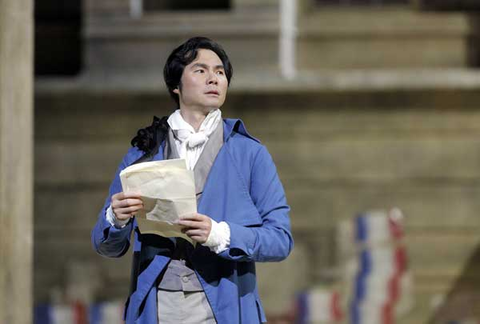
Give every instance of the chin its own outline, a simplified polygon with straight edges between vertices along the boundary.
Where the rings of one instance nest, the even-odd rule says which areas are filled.
[[[208,107],[209,111],[215,109],[220,108],[223,104],[223,102],[215,101],[216,102],[212,102],[206,103],[205,107]]]

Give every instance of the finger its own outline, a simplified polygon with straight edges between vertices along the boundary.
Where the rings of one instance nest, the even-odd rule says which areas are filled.
[[[139,199],[135,199],[129,198],[131,199],[128,199],[112,201],[112,207],[119,208],[134,206],[143,206],[143,201]]]
[[[198,214],[193,215],[192,213],[192,215],[180,217],[179,221],[188,221],[198,223],[210,223],[210,218],[207,216],[199,214]]]
[[[181,219],[198,220],[203,220],[210,219],[210,217],[209,216],[198,213],[190,213],[192,214],[187,214],[183,215],[180,217]]]
[[[132,206],[143,205],[143,201],[141,199],[129,198],[122,201],[125,202],[125,206]]]
[[[136,213],[137,212],[142,209],[142,207],[136,206],[132,206],[130,207],[125,208],[121,208],[115,209],[113,210],[115,214],[127,214],[131,215]]]
[[[180,216],[180,220],[197,221],[201,220],[200,219],[197,215],[198,214],[186,214],[188,215],[184,215]]]
[[[202,222],[196,221],[184,220],[182,219],[178,221],[178,224],[184,227],[191,228],[200,228],[205,227],[205,224]]]
[[[124,198],[140,198],[141,196],[141,195],[140,191],[136,190],[131,190],[133,191],[125,192],[124,193]]]
[[[186,228],[182,228],[181,231],[182,233],[190,236],[191,235],[200,235],[200,233],[204,233],[207,231],[204,229],[194,228],[188,227],[184,227]]]
[[[124,196],[124,193],[122,192],[118,192],[120,193],[117,193],[113,195],[112,195],[111,199],[113,200],[111,201],[116,200],[122,200]]]
[[[205,236],[206,232],[205,230],[201,229],[186,229],[184,233],[189,236]]]
[[[123,200],[129,198],[135,198],[139,199],[141,196],[139,192],[135,192],[134,191],[130,192],[120,192],[113,195],[111,196],[112,200]]]

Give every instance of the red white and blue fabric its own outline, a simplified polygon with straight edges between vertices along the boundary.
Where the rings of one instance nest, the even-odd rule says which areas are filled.
[[[36,306],[34,312],[34,324],[120,324],[124,323],[123,318],[123,303],[119,302],[107,302],[103,303],[99,303],[88,306],[81,303],[54,305],[44,304]]]
[[[383,213],[372,213],[370,214],[361,214],[356,218],[355,231],[357,244],[373,244],[397,241],[403,238],[404,234],[403,228],[401,223],[393,218]]]
[[[124,304],[121,302],[105,302],[103,303],[95,304],[90,307],[89,312],[89,324],[106,324],[110,323],[115,324],[120,323],[118,324],[123,324]]]
[[[341,305],[339,292],[319,289],[301,293],[297,297],[297,318],[295,323],[301,324],[316,323],[337,323],[341,321],[343,317]]]
[[[361,215],[356,220],[356,242],[366,244],[358,253],[357,268],[354,282],[353,295],[350,304],[350,323],[355,324],[393,324],[395,317],[395,305],[401,293],[401,283],[407,267],[407,256],[405,247],[397,243],[403,235],[401,225],[388,217]],[[380,241],[384,243],[379,245]]]

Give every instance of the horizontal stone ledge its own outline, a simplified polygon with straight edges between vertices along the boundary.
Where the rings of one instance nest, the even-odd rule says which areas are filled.
[[[63,231],[71,232],[76,231],[83,234],[82,236],[90,237],[91,232],[95,224],[100,209],[98,207],[97,214],[81,214],[77,212],[73,213],[74,212],[69,213],[65,212],[60,215],[51,215],[47,216],[44,214],[41,216],[37,214],[37,217],[40,219],[39,224],[35,224],[34,234],[40,237],[35,241],[41,242],[45,236],[52,235],[57,235],[54,233],[59,233]],[[67,218],[62,221],[58,221],[54,224],[45,222],[52,222],[59,218]],[[84,219],[80,217],[85,216]]]
[[[363,41],[372,42],[380,40],[390,41],[393,44],[401,40],[411,40],[424,41],[439,40],[444,41],[449,39],[461,41],[473,32],[467,27],[448,28],[444,23],[441,27],[438,23],[433,26],[411,26],[406,25],[400,26],[359,26],[355,29],[353,27],[349,28],[345,28],[340,26],[324,26],[324,28],[318,29],[307,27],[303,29],[299,29],[298,40],[308,42],[308,41],[329,40],[348,42],[350,40],[355,41]]]
[[[401,194],[406,191],[412,190],[416,187],[420,187],[420,189],[454,188],[468,190],[480,184],[480,180],[479,176],[463,177],[401,177],[367,176],[363,177],[359,176],[355,177],[324,177],[313,174],[311,178],[299,177],[291,177],[281,170],[277,173],[288,195],[295,195],[295,191],[314,194],[326,190],[343,190],[345,193],[354,192],[364,189],[371,193],[374,189],[383,190],[388,190],[389,193],[394,193]],[[76,175],[63,175],[59,177],[52,177],[48,174],[41,178],[35,179],[35,190],[45,190],[52,193],[65,192],[79,192],[100,189],[107,192],[115,174],[116,166],[121,162],[118,159],[117,163],[110,168],[105,169],[109,174],[101,176],[101,172],[95,173],[88,173],[87,177]],[[396,192],[394,188],[399,189]]]
[[[470,32],[468,17],[463,14],[454,13],[446,14],[432,14],[415,12],[409,8],[405,9],[380,9],[369,11],[344,8],[339,9],[323,8],[320,10],[315,10],[300,18],[298,29],[299,36],[308,35],[357,35],[367,35],[371,36],[384,35],[391,37],[406,34],[416,37],[420,35],[448,35],[461,36]],[[158,38],[164,37],[179,31],[190,30],[197,30],[203,27],[216,34],[221,30],[234,36],[238,34],[244,35],[243,30],[253,25],[260,33],[264,29],[279,30],[278,24],[279,16],[276,10],[256,10],[242,12],[230,11],[220,12],[216,11],[196,12],[194,16],[189,12],[150,12],[139,18],[131,18],[128,13],[113,15],[97,14],[93,13],[87,16],[85,23],[86,28],[85,35],[88,38],[99,36],[110,37],[135,34],[137,36],[151,35],[152,30],[158,30],[153,35]],[[211,23],[212,19],[216,22],[214,29]],[[219,25],[226,28],[218,28]]]
[[[458,179],[462,181],[477,180],[480,176],[478,165],[480,164],[479,141],[475,139],[423,140],[382,140],[370,141],[361,139],[355,142],[351,141],[316,144],[311,142],[291,143],[269,143],[268,148],[273,157],[281,176],[292,179],[310,177],[325,181],[352,179],[356,182],[363,180],[372,181],[401,181],[405,179]],[[35,150],[35,163],[36,183],[57,183],[80,182],[78,183],[105,181],[112,179],[119,163],[129,147],[128,145],[101,143],[71,143],[58,141],[54,142],[37,143]]]
[[[425,216],[420,220],[421,216],[415,223],[411,222],[405,224],[403,228],[406,236],[398,243],[405,243],[412,235],[430,235],[434,233],[439,236],[448,236],[453,234],[465,236],[473,236],[480,231],[480,222],[475,219],[475,215],[465,215],[461,214],[458,220],[448,222],[440,217],[435,220],[435,224],[429,226],[428,222],[432,223],[431,219],[431,215]],[[312,223],[308,224],[302,223],[298,224],[296,219],[291,221],[291,229],[293,235],[299,243],[310,245],[312,243],[325,242],[331,240],[337,241],[338,239],[335,232],[337,225],[331,222],[325,223]],[[291,213],[290,217],[297,218],[299,213],[297,208],[297,213]],[[49,230],[47,227],[44,227],[45,232]],[[354,221],[353,216],[351,216],[352,223]],[[351,240],[354,244],[354,239],[352,236]],[[378,208],[373,211],[378,211]],[[386,207],[384,210],[388,210]],[[387,244],[389,242],[383,242]]]
[[[296,177],[305,178],[309,176],[326,179],[342,178],[361,179],[386,179],[431,178],[457,178],[466,179],[479,177],[478,166],[480,162],[480,157],[478,149],[480,142],[475,139],[468,140],[446,139],[419,139],[415,141],[403,139],[399,140],[370,140],[360,139],[356,141],[313,143],[306,142],[294,143],[269,143],[268,148],[281,174],[291,178]]]
[[[254,127],[249,127],[247,122],[248,133],[253,136],[268,148],[271,143],[276,143],[280,142],[284,144],[290,143],[309,142],[320,145],[327,142],[340,142],[360,140],[361,139],[374,141],[390,139],[394,140],[400,138],[413,141],[421,138],[426,140],[430,139],[434,140],[443,138],[447,140],[456,139],[468,139],[480,137],[480,125],[461,130],[444,128],[440,126],[436,129],[432,127],[431,129],[401,129],[401,128],[389,130],[387,128],[367,129],[325,129],[319,128],[313,129],[296,129],[290,128],[286,130],[281,125],[277,129],[274,125],[271,129],[257,129]],[[126,131],[120,128],[108,128],[92,130],[69,128],[69,124],[74,127],[76,124],[66,123],[57,129],[47,128],[51,125],[41,125],[42,133],[36,133],[35,138],[35,143],[43,143],[51,141],[56,142],[60,140],[66,143],[81,143],[110,142],[129,143],[139,129],[150,125],[147,123],[141,123],[131,124],[127,126],[130,131]],[[115,125],[115,121],[111,121],[103,124],[108,124]],[[270,124],[270,120],[265,120],[266,123]]]
[[[304,175],[295,175],[286,172],[280,171],[280,179],[284,186],[289,187],[296,190],[289,193],[293,194],[298,191],[302,194],[316,190],[336,190],[340,189],[346,192],[355,191],[359,189],[372,190],[376,188],[383,188],[383,190],[397,190],[399,193],[416,189],[420,190],[429,189],[475,189],[480,185],[480,178],[473,175],[461,177],[448,175],[435,177],[424,176],[412,177],[399,177],[395,176],[389,177],[367,176],[342,176],[342,175],[327,177],[318,174]]]
[[[475,70],[466,68],[446,68],[438,69],[418,68],[386,69],[354,69],[350,70],[334,69],[299,71],[298,75],[292,80],[287,80],[283,78],[278,70],[265,69],[260,76],[257,71],[237,70],[229,93],[259,94],[263,96],[271,94],[279,95],[283,98],[294,95],[303,96],[310,93],[310,97],[317,98],[334,95],[334,107],[346,102],[353,107],[360,105],[364,108],[367,99],[377,107],[382,101],[373,100],[372,93],[378,92],[379,98],[389,96],[396,99],[389,106],[399,107],[406,103],[429,107],[425,102],[432,102],[439,106],[445,106],[438,96],[457,100],[447,100],[448,104],[459,102],[467,104],[469,97],[479,98],[480,76]],[[36,97],[48,95],[96,95],[106,98],[110,96],[125,96],[133,94],[152,95],[160,95],[165,96],[163,76],[160,72],[126,70],[122,72],[117,70],[107,70],[97,73],[88,72],[78,77],[72,78],[46,78],[36,79],[35,88]],[[330,100],[326,102],[318,101],[320,107],[333,102]],[[365,100],[361,101],[350,100],[355,97]],[[338,96],[339,92],[347,97]]]
[[[452,189],[467,190],[475,189],[480,183],[480,179],[476,176],[468,177],[348,177],[320,177],[313,175],[309,178],[303,177],[292,177],[279,171],[280,179],[286,189],[288,195],[294,195],[298,196],[306,194],[307,197],[320,192],[329,191],[337,192],[342,190],[345,194],[358,192],[363,189],[368,193],[375,192],[375,190],[383,190],[401,195],[407,191],[416,192],[415,188],[421,190],[443,189],[448,190]],[[35,184],[36,191],[44,190],[51,193],[66,192],[80,192],[94,190],[100,190],[106,192],[113,179],[115,168],[114,166],[109,173],[109,177],[105,176],[100,179],[72,178],[50,178],[36,179]]]
[[[458,187],[419,186],[413,185],[409,188],[404,187],[400,189],[386,186],[346,188],[321,188],[317,190],[295,190],[298,186],[286,187],[288,202],[292,208],[291,213],[292,229],[297,240],[307,243],[332,238],[340,221],[352,220],[358,213],[398,207],[404,212],[407,235],[470,235],[480,230],[480,202],[474,198],[480,196],[480,189],[476,186],[468,188]],[[89,236],[89,229],[93,227],[106,198],[109,183],[92,187],[83,187],[79,189],[74,187],[49,185],[39,186],[35,192],[35,216],[36,231],[45,230],[44,235],[48,236],[50,232],[62,231],[62,227],[69,228],[74,227],[83,228]],[[74,201],[75,207],[71,208]]]
[[[471,288],[480,285],[480,278],[479,276],[464,278],[462,274],[458,274],[458,272],[450,276],[435,276],[433,273],[435,271],[441,271],[443,270],[437,267],[431,270],[432,271],[431,275],[421,276],[415,275],[413,280],[415,293],[416,295],[433,294],[447,294],[452,291],[465,290],[464,283],[469,283]]]
[[[279,15],[275,11],[261,10],[240,12],[230,11],[213,11],[206,11],[184,12],[180,11],[156,12],[147,12],[144,16],[137,18],[133,18],[127,15],[97,15],[93,14],[86,17],[84,35],[87,41],[92,38],[105,37],[109,39],[114,39],[118,37],[131,36],[135,36],[136,38],[153,37],[160,40],[167,39],[173,35],[179,34],[183,36],[187,33],[203,34],[201,31],[213,35],[227,35],[234,38],[248,35],[263,34],[267,32],[277,36],[279,29]]]
[[[136,41],[149,40],[154,40],[160,42],[164,41],[169,42],[171,37],[176,37],[180,38],[178,42],[182,39],[187,39],[189,35],[208,35],[213,38],[227,37],[231,40],[243,41],[247,36],[251,42],[255,37],[268,37],[276,40],[279,36],[278,20],[259,20],[257,19],[248,21],[219,21],[214,24],[210,21],[191,21],[182,23],[177,21],[167,25],[164,22],[160,23],[139,23],[136,20],[130,19],[123,21],[114,20],[114,21],[102,18],[96,21],[91,21],[87,24],[84,32],[84,36],[87,42],[92,42],[101,40],[108,42],[123,41],[131,39]]]
[[[431,269],[441,269],[445,266],[456,272],[457,277],[461,276],[473,266],[471,257],[476,254],[480,246],[480,242],[476,235],[451,236],[445,235],[430,236],[424,235],[416,237],[407,234],[406,239],[406,243],[409,267],[415,274],[417,269],[424,269],[427,267]],[[479,263],[474,265],[478,267]]]
[[[54,195],[58,193],[67,194],[75,194],[89,192],[99,192],[108,193],[108,189],[110,184],[113,179],[110,179],[106,181],[81,181],[73,183],[56,183],[36,181],[35,184],[35,188],[36,194],[42,193],[46,193],[48,195]]]
[[[426,292],[430,292],[434,290],[442,289],[445,290],[445,289],[449,290],[458,286],[462,285],[463,286],[465,282],[472,284],[480,284],[480,275],[469,275],[467,276],[457,271],[449,275],[435,275],[435,272],[442,272],[443,269],[439,267],[436,267],[427,272],[419,276],[416,272],[414,276],[414,281],[415,289],[417,293]],[[480,270],[480,268],[476,268],[472,270]]]
[[[471,233],[478,230],[480,225],[480,203],[477,198],[480,194],[478,186],[465,187],[457,186],[424,186],[398,187],[393,184],[389,186],[367,186],[328,188],[323,188],[303,190],[297,186],[286,186],[287,200],[291,207],[292,228],[299,233],[314,231],[318,229],[329,229],[333,231],[338,227],[341,221],[353,221],[354,217],[360,213],[378,210],[385,210],[395,207],[400,208],[404,215],[404,222],[407,231],[417,231],[421,233],[434,233],[441,235],[443,231],[451,230],[452,234],[459,231],[467,231],[464,233]],[[303,237],[302,233],[299,238]]]
[[[367,193],[382,190],[392,192],[394,191],[400,194],[407,192],[413,192],[425,190],[473,190],[480,185],[480,178],[475,177],[467,178],[450,177],[430,178],[370,178],[366,177],[348,178],[320,178],[312,177],[308,178],[283,176],[280,173],[280,179],[287,190],[288,195],[293,195],[300,196],[306,194],[308,198],[313,194],[326,191],[338,192],[338,190],[342,191],[346,194],[351,193],[355,193],[362,189],[366,190]],[[86,179],[75,181],[66,181],[51,179],[47,181],[37,179],[35,182],[35,189],[37,194],[41,191],[54,195],[57,193],[77,193],[93,191],[97,191],[107,193],[113,177],[114,169],[111,173],[112,177],[94,180]]]
[[[344,111],[331,112],[320,108],[316,111],[312,108],[299,110],[305,119],[301,123],[298,118],[292,116],[293,109],[280,108],[261,111],[247,110],[237,113],[233,104],[221,110],[224,118],[236,117],[242,120],[251,135],[269,148],[270,145],[291,145],[297,143],[308,145],[357,145],[365,142],[374,144],[414,142],[418,140],[425,143],[433,143],[444,140],[446,145],[460,141],[471,142],[480,137],[480,114],[466,109],[450,110],[442,112],[427,108],[417,113],[406,111],[378,111],[374,108],[354,112],[355,108]],[[150,126],[153,116],[168,116],[172,110],[164,109],[153,110],[147,107],[140,113],[136,113],[135,109],[119,109],[115,118],[110,118],[110,111],[100,111],[88,117],[88,110],[72,118],[68,118],[68,111],[57,109],[46,111],[36,118],[35,144],[44,145],[50,143],[94,144],[95,145],[112,143],[116,145],[125,144],[126,148],[131,146],[130,142],[140,128]],[[84,127],[87,123],[89,128]]]
[[[78,249],[78,251],[89,251],[89,249],[81,249],[87,247],[91,247],[91,243],[90,230],[86,231],[79,231],[81,230],[73,231],[51,230],[45,231],[35,231],[35,243],[38,243],[38,247],[43,246],[55,246],[61,249],[62,247],[65,248],[64,242],[68,242],[70,246]],[[88,220],[85,216],[85,222],[88,222]]]
[[[389,8],[375,8],[375,10],[362,10],[358,8],[340,7],[342,8],[328,7],[315,10],[304,16],[299,22],[299,34],[316,35],[334,34],[339,36],[348,34],[357,35],[389,35],[393,38],[399,34],[407,33],[413,36],[428,34],[428,35],[435,34],[439,36],[444,35],[465,35],[471,31],[468,15],[460,13],[431,13],[419,12],[408,6],[400,6]]]
[[[480,111],[471,109],[458,107],[459,103],[453,103],[451,108],[442,110],[425,107],[388,107],[388,103],[383,107],[370,106],[342,107],[334,107],[333,97],[319,106],[315,106],[315,100],[321,100],[322,96],[317,99],[309,97],[293,96],[289,98],[278,98],[274,95],[252,96],[238,94],[230,97],[222,111],[225,117],[240,117],[245,123],[250,133],[267,144],[301,142],[322,144],[327,141],[338,142],[368,140],[374,141],[399,140],[465,140],[469,141],[480,136]],[[160,96],[140,98],[133,97],[103,98],[74,96],[62,99],[53,95],[52,97],[37,98],[37,109],[35,121],[35,142],[40,143],[48,141],[59,142],[115,142],[128,144],[139,128],[150,124],[153,115],[161,116],[170,114],[172,109],[168,98]],[[287,104],[295,98],[301,100],[302,104]],[[373,95],[373,100],[383,100]]]

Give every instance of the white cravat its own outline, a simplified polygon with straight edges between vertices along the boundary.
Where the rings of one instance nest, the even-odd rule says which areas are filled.
[[[187,122],[183,118],[179,110],[177,110],[169,117],[167,121],[174,134],[176,147],[180,158],[185,158],[188,170],[193,170],[210,136],[217,127],[222,118],[220,109],[214,109],[206,116],[200,127],[198,132]]]

